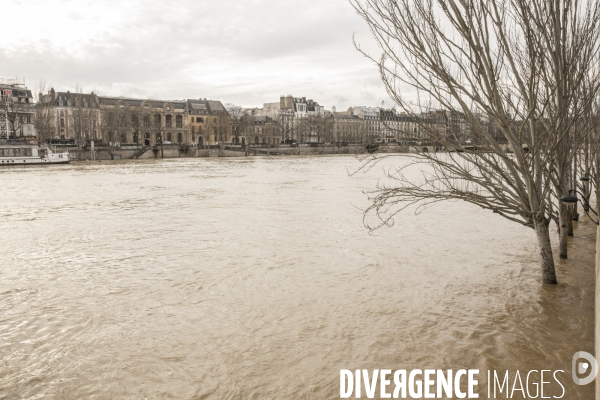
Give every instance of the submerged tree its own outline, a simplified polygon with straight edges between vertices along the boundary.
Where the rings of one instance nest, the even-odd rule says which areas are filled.
[[[374,211],[384,225],[391,223],[394,215],[412,205],[425,205],[445,200],[462,200],[490,210],[510,220],[534,229],[537,237],[543,282],[553,284],[557,282],[548,225],[557,214],[558,197],[564,193],[568,172],[561,167],[573,150],[570,140],[578,115],[573,105],[574,99],[584,93],[581,89],[584,79],[592,83],[585,98],[579,98],[579,109],[586,109],[597,94],[598,33],[599,7],[597,1],[545,0],[350,0],[357,13],[365,20],[382,51],[380,58],[362,52],[378,66],[386,91],[402,110],[416,122],[423,140],[446,149],[448,153],[419,152],[412,155],[409,163],[388,174],[394,183],[381,186],[371,195],[372,204],[367,213]],[[469,146],[465,143],[464,132],[451,121],[463,119],[469,128]],[[402,94],[408,86],[417,94],[409,98]],[[375,156],[364,165],[371,165],[383,157]],[[404,172],[411,168],[420,170],[418,174]]]

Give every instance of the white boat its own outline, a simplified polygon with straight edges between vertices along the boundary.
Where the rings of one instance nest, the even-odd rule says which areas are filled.
[[[36,145],[12,144],[0,144],[0,166],[32,165],[49,164],[64,164],[70,162],[68,151],[59,151],[53,150],[49,147],[41,148]]]

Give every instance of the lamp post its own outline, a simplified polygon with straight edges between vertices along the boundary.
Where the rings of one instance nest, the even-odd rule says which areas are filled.
[[[568,194],[561,197],[560,201],[566,204],[572,205],[577,203],[579,201],[583,205],[585,210],[586,208],[590,210],[598,217],[598,213],[591,207],[586,197],[578,191],[573,189],[568,191]],[[586,213],[592,222],[593,222],[597,225],[600,225],[600,223],[592,218],[586,210]],[[580,194],[585,201],[585,203],[575,195]]]
[[[580,177],[580,180],[583,184],[583,189],[585,194],[584,198],[588,199],[590,195],[590,188],[589,184],[590,180],[590,176],[586,173],[584,176]],[[584,204],[584,211],[588,212],[588,205],[590,204],[586,204],[585,206]]]

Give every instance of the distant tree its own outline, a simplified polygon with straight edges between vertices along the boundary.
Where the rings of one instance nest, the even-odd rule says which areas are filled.
[[[27,103],[28,104],[16,102],[12,94],[8,95],[4,95],[4,93],[0,93],[0,121],[4,126],[8,125],[7,138],[16,138],[21,129],[26,122],[26,115],[31,115],[30,112],[35,110],[33,104]]]
[[[46,87],[45,82],[41,81],[36,88],[36,99],[34,119],[34,127],[36,132],[36,136],[40,144],[45,143],[54,137],[56,126],[54,111],[54,105],[51,96],[48,94],[44,94],[46,91]]]
[[[120,142],[123,135],[130,131],[131,125],[131,113],[128,107],[122,108],[117,107],[113,108],[107,108],[102,110],[102,122],[101,129],[104,141],[106,142],[108,152],[110,155],[111,159],[114,159],[115,150],[120,147]]]
[[[239,143],[242,135],[243,122],[243,118],[245,114],[245,110],[240,106],[232,104],[228,104],[226,107],[230,117],[231,133],[234,139],[234,143]]]

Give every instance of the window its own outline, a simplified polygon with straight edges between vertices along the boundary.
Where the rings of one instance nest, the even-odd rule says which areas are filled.
[[[183,117],[179,115],[177,115],[176,118],[176,127],[178,128],[182,128],[183,122]]]
[[[177,141],[178,143],[182,143],[182,134],[180,131],[177,135]]]
[[[124,104],[120,104],[119,107],[121,109],[125,109],[125,105]]]
[[[65,122],[64,118],[61,118],[60,121],[60,127],[63,128],[65,127]]]
[[[24,156],[30,156],[28,157],[32,156],[32,150],[31,148],[28,148],[24,149]]]
[[[201,123],[205,122],[204,121],[203,118],[199,117],[197,117],[196,120],[196,122]]]
[[[61,109],[60,111],[60,115],[61,117],[64,116],[64,110]]]

